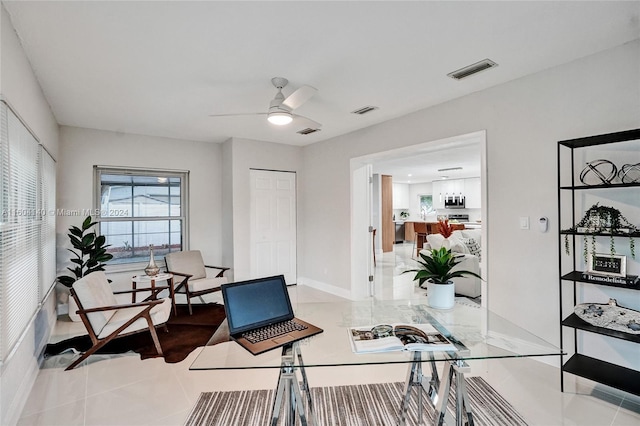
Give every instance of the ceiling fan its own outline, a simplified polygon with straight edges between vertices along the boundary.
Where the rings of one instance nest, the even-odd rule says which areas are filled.
[[[241,116],[247,116],[266,115],[269,122],[280,126],[289,124],[294,121],[304,127],[316,129],[320,128],[321,124],[309,118],[293,113],[293,111],[301,106],[317,93],[317,89],[308,85],[303,85],[285,98],[281,90],[288,84],[288,79],[281,77],[275,77],[270,80],[278,91],[274,98],[271,101],[267,112],[228,114],[214,114],[209,116],[214,117]]]

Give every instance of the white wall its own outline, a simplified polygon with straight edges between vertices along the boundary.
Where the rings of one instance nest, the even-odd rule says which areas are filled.
[[[136,135],[81,128],[62,126],[60,132],[60,152],[58,166],[58,209],[71,210],[93,209],[93,165],[168,169],[189,171],[189,204],[190,248],[201,250],[206,264],[217,265],[222,264],[222,148],[220,144]],[[68,262],[67,247],[71,247],[66,236],[69,226],[80,224],[84,217],[70,216],[60,216],[57,221],[58,251],[58,269],[61,273]],[[130,288],[130,277],[137,272],[128,271],[109,275],[116,285]]]
[[[483,218],[483,225],[488,227],[488,307],[549,341],[559,343],[558,284],[558,261],[556,159],[557,140],[567,139],[640,127],[640,105],[640,42],[636,41],[613,49],[371,127],[305,147],[304,151],[305,189],[307,195],[303,213],[306,221],[317,225],[304,228],[306,243],[299,273],[308,280],[349,291],[351,264],[349,249],[350,219],[349,158],[483,130],[487,131],[488,198],[488,218]],[[550,232],[542,234],[534,230],[522,231],[518,226],[519,216],[539,217],[546,216],[550,219]],[[525,300],[529,309],[521,309]]]
[[[58,125],[40,87],[13,27],[8,14],[2,5],[1,10],[1,19],[0,92],[4,100],[6,100],[18,115],[25,121],[40,143],[44,145],[54,159],[57,159],[58,145]]]
[[[296,172],[298,212],[304,201],[304,192],[300,186],[302,171],[302,147],[237,138],[225,142],[225,160],[231,158],[230,162],[226,161],[223,165],[225,170],[223,175],[228,176],[228,168],[231,168],[232,180],[225,179],[225,185],[232,184],[231,190],[233,207],[233,240],[226,243],[233,246],[233,278],[237,281],[251,278],[250,273],[250,247],[249,224],[250,216],[249,212],[250,202],[250,169],[258,169]],[[302,241],[302,233],[298,233],[297,249],[298,265],[300,264]],[[299,230],[304,228],[305,224],[300,214],[297,215],[297,225]],[[230,150],[230,154],[226,153],[226,149]],[[225,196],[225,202],[230,200]],[[226,222],[224,226],[230,226]],[[224,191],[229,191],[226,187]]]
[[[2,97],[27,124],[31,130],[56,160],[58,152],[58,126],[21,46],[6,10],[0,5],[0,92]],[[0,424],[5,425],[16,424],[38,372],[40,357],[48,340],[56,318],[54,293],[51,293],[27,330],[12,356],[0,367]]]

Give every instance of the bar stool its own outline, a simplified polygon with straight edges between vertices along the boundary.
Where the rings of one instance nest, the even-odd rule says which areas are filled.
[[[423,248],[424,242],[426,241],[427,233],[427,224],[424,222],[414,222],[413,224],[415,233],[414,238],[414,243],[412,249],[412,258],[419,257],[419,253]]]

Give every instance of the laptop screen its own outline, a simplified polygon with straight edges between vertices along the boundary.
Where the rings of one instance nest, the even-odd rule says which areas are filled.
[[[230,334],[233,335],[274,323],[294,318],[294,316],[284,278],[284,275],[222,285],[222,291]]]

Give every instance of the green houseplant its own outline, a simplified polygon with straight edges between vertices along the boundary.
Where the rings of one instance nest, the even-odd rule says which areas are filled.
[[[464,256],[452,253],[450,249],[443,247],[439,249],[431,249],[428,254],[420,253],[421,260],[416,261],[420,264],[419,268],[407,270],[403,273],[416,272],[414,279],[418,281],[418,285],[422,288],[426,288],[429,305],[435,308],[446,309],[453,307],[455,299],[455,288],[452,279],[458,277],[473,276],[477,278],[482,279],[480,275],[468,270],[453,270],[455,266],[462,262]],[[423,285],[427,283],[426,287]]]
[[[97,236],[96,232],[91,229],[98,223],[93,221],[90,215],[83,222],[80,228],[73,226],[70,227],[68,236],[72,245],[75,250],[68,249],[74,256],[69,260],[75,265],[67,268],[74,276],[64,275],[56,277],[59,282],[67,287],[71,287],[75,281],[95,271],[104,271],[104,263],[113,258],[113,254],[107,253],[106,249],[111,245],[106,245],[106,238],[103,236]]]
[[[615,243],[615,236],[628,235],[631,256],[635,259],[635,245],[634,236],[638,235],[638,228],[632,224],[623,216],[619,210],[612,207],[600,206],[596,203],[585,212],[584,216],[576,226],[563,231],[565,233],[564,237],[565,253],[570,256],[569,234],[578,232],[583,234],[583,256],[586,263],[589,255],[589,248],[591,248],[591,253],[595,254],[596,238],[597,235],[609,235],[610,239],[610,251],[611,255],[616,254]]]

